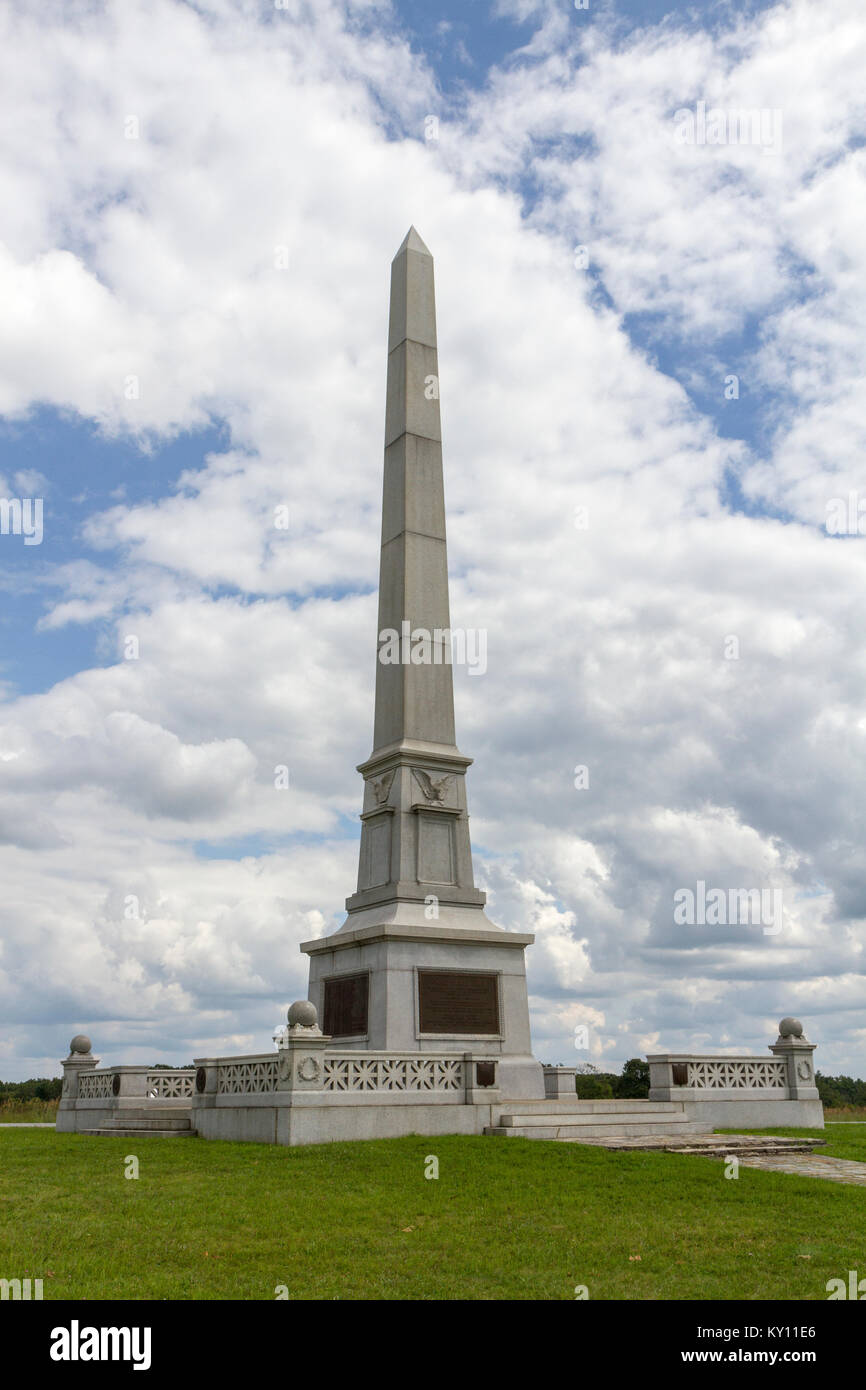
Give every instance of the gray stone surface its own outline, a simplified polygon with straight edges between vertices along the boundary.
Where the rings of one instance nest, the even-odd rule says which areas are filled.
[[[575,1141],[619,1151],[661,1152],[724,1158],[735,1156],[741,1163],[754,1157],[811,1155],[815,1147],[826,1142],[822,1139],[775,1136],[724,1134],[693,1132],[688,1134],[659,1133],[634,1136],[581,1138]]]
[[[822,1128],[824,1124],[823,1108],[820,1100],[776,1099],[763,1099],[759,1094],[752,1097],[745,1094],[735,1099],[716,1099],[708,1098],[685,1102],[687,1111],[707,1129],[718,1128],[746,1127],[758,1129],[775,1126],[786,1127]]]
[[[543,1066],[545,1093],[546,1098],[561,1098],[571,1101],[576,1095],[576,1067],[556,1066]]]
[[[428,1052],[483,1046],[499,1060],[500,1090],[514,1099],[544,1096],[542,1070],[531,1051],[524,952],[533,935],[508,933],[485,917],[485,896],[474,884],[465,780],[470,760],[456,748],[450,641],[439,641],[426,663],[382,664],[377,653],[373,752],[359,768],[364,780],[358,885],[347,901],[347,919],[333,936],[301,944],[310,958],[309,997],[323,1018],[325,981],[341,975],[369,973],[369,1017],[366,1035],[334,1041],[361,1049]],[[378,622],[378,631],[450,631],[450,619],[433,258],[413,227],[392,262]],[[418,972],[427,969],[492,972],[498,976],[500,1033],[422,1036],[419,1025]]]
[[[850,1185],[866,1186],[866,1163],[817,1154],[772,1155],[747,1157],[740,1160],[742,1166],[796,1176],[822,1179]]]

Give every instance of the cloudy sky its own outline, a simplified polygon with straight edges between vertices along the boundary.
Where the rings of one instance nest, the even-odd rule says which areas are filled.
[[[765,1050],[783,1013],[802,1017],[823,1071],[866,1075],[866,847],[863,810],[866,733],[864,420],[866,29],[861,0],[686,5],[673,0],[393,0],[161,0],[38,7],[10,0],[0,20],[0,499],[44,499],[41,544],[8,519],[0,539],[0,918],[0,1077],[55,1074],[72,1032],[87,1030],[105,1062],[187,1062],[195,1055],[266,1050],[288,1003],[307,992],[300,941],[336,928],[356,881],[362,761],[371,748],[389,261],[413,222],[435,256],[453,625],[488,632],[487,674],[456,673],[458,743],[467,754],[476,872],[495,922],[538,934],[528,962],[536,1056],[612,1067],[649,1050]],[[781,926],[676,922],[674,893],[697,886],[781,892]]]

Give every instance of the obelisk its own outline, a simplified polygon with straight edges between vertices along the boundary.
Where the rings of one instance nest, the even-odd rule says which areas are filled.
[[[310,999],[316,1004],[324,1031],[348,1046],[408,1053],[481,1049],[497,1056],[500,1094],[514,1098],[543,1095],[542,1067],[531,1057],[524,951],[535,937],[497,928],[484,914],[485,895],[474,886],[464,774],[471,763],[456,747],[433,264],[432,256],[413,226],[392,262],[387,375],[384,470],[373,751],[358,769],[365,780],[357,892],[347,899],[347,919],[334,935],[301,945],[310,957]]]

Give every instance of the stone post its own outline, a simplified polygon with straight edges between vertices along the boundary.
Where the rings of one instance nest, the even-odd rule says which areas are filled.
[[[148,1099],[147,1084],[147,1069],[139,1066],[130,1065],[113,1068],[114,1079],[112,1089],[114,1098],[117,1103],[114,1108],[129,1108],[131,1099],[137,1100],[139,1106],[145,1105]]]
[[[573,1102],[576,1098],[576,1067],[560,1066],[543,1066],[545,1093],[545,1099],[566,1099]]]
[[[471,1052],[465,1052],[463,1056],[465,1069],[465,1089],[464,1104],[487,1105],[497,1104],[501,1098],[498,1059],[482,1058]]]
[[[324,1082],[324,1055],[326,1047],[332,1040],[319,1030],[317,1008],[310,1000],[301,1000],[292,1004],[288,1011],[288,1029],[280,1048],[277,1087],[278,1091],[304,1092],[322,1091]]]
[[[818,1100],[819,1096],[815,1081],[813,1054],[815,1047],[804,1036],[802,1023],[798,1019],[784,1018],[779,1024],[779,1038],[769,1047],[773,1054],[786,1062],[786,1077],[790,1100]]]
[[[75,1130],[76,1124],[75,1114],[79,1089],[79,1078],[82,1072],[94,1070],[98,1065],[100,1059],[92,1056],[90,1039],[84,1034],[75,1036],[71,1041],[69,1056],[61,1061],[63,1069],[63,1082],[61,1099],[59,1103],[56,1122],[56,1130],[70,1132]]]
[[[196,1129],[195,1112],[202,1109],[210,1109],[214,1107],[218,1091],[218,1059],[212,1058],[194,1058],[195,1069],[194,1084],[191,1106],[192,1128]]]

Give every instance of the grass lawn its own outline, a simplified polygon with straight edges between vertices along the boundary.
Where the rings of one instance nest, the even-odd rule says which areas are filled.
[[[189,1140],[93,1138],[44,1130],[0,1130],[0,1277],[43,1278],[45,1299],[273,1299],[277,1285],[287,1285],[291,1299],[573,1299],[576,1285],[587,1285],[590,1299],[826,1299],[825,1282],[865,1265],[866,1189],[742,1168],[738,1180],[726,1180],[721,1161],[676,1155],[616,1153],[579,1145],[476,1137],[409,1138],[293,1149]],[[826,1151],[866,1159],[866,1126],[833,1129]],[[123,1160],[132,1153],[140,1160],[140,1178],[125,1179]],[[439,1157],[439,1180],[424,1179],[426,1155]]]

